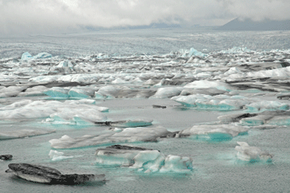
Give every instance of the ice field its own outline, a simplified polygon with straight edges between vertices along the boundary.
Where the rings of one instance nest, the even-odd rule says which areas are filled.
[[[12,160],[0,161],[0,192],[179,192],[289,192],[290,164],[290,128],[290,31],[249,32],[225,32],[210,30],[172,29],[136,29],[134,30],[106,30],[82,34],[66,34],[50,36],[36,36],[0,38],[0,131],[1,155],[12,154]],[[36,183],[29,181],[41,181],[50,182],[50,178],[44,180],[32,172],[28,181],[4,172],[10,163],[24,163],[44,166],[53,171],[57,180],[68,174],[94,174],[98,176],[105,176],[105,180],[70,186],[61,184],[51,185]]]

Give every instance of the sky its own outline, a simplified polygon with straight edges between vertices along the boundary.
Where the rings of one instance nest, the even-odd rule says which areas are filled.
[[[183,26],[192,26],[196,25],[207,26],[211,26],[222,25],[235,18],[251,18],[257,21],[265,19],[270,19],[279,20],[290,19],[290,0],[0,0],[0,34],[29,33],[69,32],[90,27],[96,28],[100,27],[105,28],[149,25],[155,23],[177,24]]]

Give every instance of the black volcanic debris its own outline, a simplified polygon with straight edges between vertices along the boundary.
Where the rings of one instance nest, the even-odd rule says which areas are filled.
[[[104,181],[104,175],[86,174],[63,174],[57,170],[53,168],[40,165],[29,164],[25,163],[12,163],[8,165],[9,169],[5,171],[7,172],[5,173],[12,173],[17,176],[28,181],[37,182],[37,183],[54,184],[58,184],[71,185],[80,184],[97,180],[99,178],[103,178],[99,181]]]
[[[0,160],[7,161],[8,160],[12,160],[12,158],[13,156],[9,154],[5,154],[7,155],[0,155]]]

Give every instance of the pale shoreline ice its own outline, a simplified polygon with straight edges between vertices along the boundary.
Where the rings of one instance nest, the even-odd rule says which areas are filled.
[[[290,104],[290,53],[289,32],[232,32],[193,31],[185,30],[181,33],[172,28],[172,31],[137,31],[129,37],[125,31],[78,35],[66,35],[51,37],[35,37],[36,40],[43,39],[53,43],[33,43],[33,38],[1,40],[0,51],[0,134],[1,149],[0,155],[12,154],[13,160],[1,162],[0,170],[5,171],[9,163],[24,163],[59,168],[66,173],[101,173],[106,175],[106,185],[92,184],[73,187],[51,186],[41,186],[0,173],[2,181],[0,192],[6,192],[13,187],[16,192],[23,188],[25,192],[50,191],[56,192],[71,191],[90,192],[94,191],[115,192],[190,192],[194,191],[199,192],[233,192],[241,187],[247,192],[259,192],[288,191],[289,164]],[[70,43],[73,39],[79,42],[79,47]],[[223,187],[224,183],[229,183],[230,187]],[[166,184],[164,188],[160,190],[160,184]],[[274,182],[280,184],[274,189]]]

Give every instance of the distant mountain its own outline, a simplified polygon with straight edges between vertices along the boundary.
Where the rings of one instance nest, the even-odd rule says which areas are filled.
[[[282,20],[284,21],[272,20],[254,21],[250,19],[241,20],[237,18],[229,22],[224,25],[217,28],[217,30],[222,30],[231,31],[229,30],[235,31],[233,30],[242,31],[257,31],[284,30],[290,30],[290,20]]]

